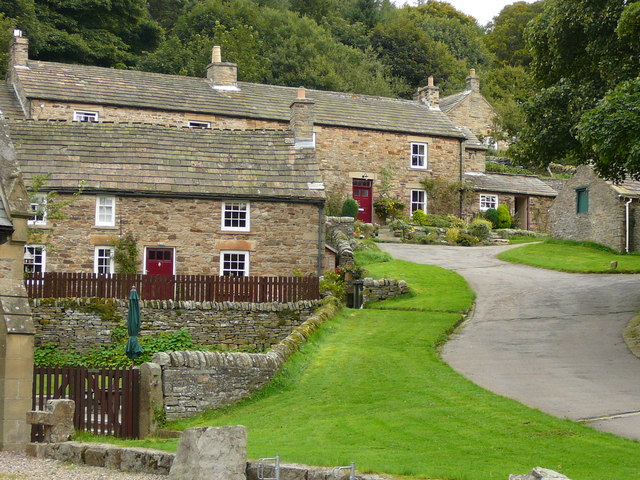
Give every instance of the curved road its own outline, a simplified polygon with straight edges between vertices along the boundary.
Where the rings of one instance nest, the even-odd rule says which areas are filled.
[[[443,357],[454,369],[484,388],[559,417],[587,421],[595,428],[640,441],[640,361],[627,350],[621,333],[628,322],[640,309],[640,275],[599,275],[569,274],[502,262],[494,256],[511,246],[469,248],[464,247],[381,244],[382,248],[397,258],[418,263],[437,265],[455,271],[464,276],[477,295],[474,314],[458,335],[454,335],[444,348]]]

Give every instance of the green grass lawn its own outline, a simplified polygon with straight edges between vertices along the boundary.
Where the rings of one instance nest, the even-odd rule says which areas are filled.
[[[524,473],[539,465],[563,472],[574,480],[593,480],[635,478],[640,470],[640,444],[596,431],[576,423],[555,418],[485,391],[459,375],[439,359],[436,346],[461,318],[461,313],[470,307],[474,295],[460,276],[437,267],[425,266],[399,261],[366,265],[372,274],[407,279],[415,292],[412,296],[375,305],[376,309],[345,310],[335,319],[326,323],[291,360],[267,388],[240,404],[171,424],[172,428],[213,425],[246,425],[249,433],[248,453],[251,458],[282,456],[282,461],[327,466],[345,465],[354,460],[358,472],[381,472],[417,478],[468,480],[506,479],[510,473]],[[152,440],[145,441],[144,446],[173,449],[176,441]]]
[[[590,273],[640,273],[640,255],[622,255],[604,247],[593,244],[564,241],[549,239],[543,242],[527,245],[502,252],[497,256],[502,260],[544,268],[569,272]],[[611,269],[611,261],[618,261],[617,269]]]

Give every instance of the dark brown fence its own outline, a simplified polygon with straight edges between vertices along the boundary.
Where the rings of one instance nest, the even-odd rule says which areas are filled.
[[[92,369],[84,367],[34,367],[34,376],[32,409],[43,410],[48,399],[72,399],[75,403],[74,426],[77,430],[83,430],[97,434],[112,435],[121,438],[138,438],[138,426],[140,371],[136,368],[100,368]],[[43,425],[32,425],[32,441],[41,441],[43,437]]]
[[[177,275],[101,274],[48,272],[43,274],[29,274],[25,276],[25,285],[30,298],[66,298],[87,297],[116,298],[127,299],[132,286],[136,286],[142,300],[158,300],[227,301],[260,303],[265,302],[286,302],[319,299],[319,282],[317,277],[260,277],[256,276],[238,277],[194,275]]]

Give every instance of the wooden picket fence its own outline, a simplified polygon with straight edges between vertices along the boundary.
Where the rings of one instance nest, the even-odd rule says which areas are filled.
[[[103,435],[110,435],[122,438],[139,438],[139,423],[138,419],[140,396],[140,370],[134,367],[124,368],[51,367],[34,367],[32,410],[43,410],[48,399],[70,399],[75,401],[74,425],[75,429]],[[42,441],[44,432],[42,425],[32,425],[31,441]]]
[[[25,274],[25,284],[29,298],[67,298],[90,297],[127,299],[130,289],[135,286],[142,300],[212,301],[250,302],[254,303],[271,302],[288,302],[320,299],[318,277],[262,277],[256,276],[240,277],[197,275],[91,274],[84,273],[45,272],[47,273]]]

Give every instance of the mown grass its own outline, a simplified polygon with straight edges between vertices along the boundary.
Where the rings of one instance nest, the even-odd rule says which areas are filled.
[[[533,236],[520,235],[516,235],[508,238],[509,244],[519,244],[528,243],[539,242],[543,240],[542,238]]]
[[[640,273],[640,255],[620,254],[605,246],[589,242],[575,242],[553,239],[548,239],[543,242],[524,246],[508,250],[499,254],[497,258],[514,263],[519,263],[542,268],[577,273]],[[617,262],[617,268],[611,268],[611,262]]]
[[[486,391],[463,378],[442,362],[437,353],[437,345],[471,305],[473,294],[460,276],[436,267],[393,261],[365,265],[375,275],[407,279],[414,290],[413,296],[376,305],[375,309],[345,310],[335,319],[326,323],[290,361],[267,388],[240,404],[173,423],[168,427],[182,429],[195,426],[241,424],[247,426],[249,434],[248,453],[252,459],[280,454],[283,461],[328,466],[345,465],[354,460],[359,472],[380,472],[417,478],[468,480],[505,479],[511,473],[524,473],[539,465],[561,471],[574,480],[592,480],[634,478],[640,470],[640,445],[566,420],[557,419]]]

